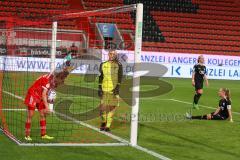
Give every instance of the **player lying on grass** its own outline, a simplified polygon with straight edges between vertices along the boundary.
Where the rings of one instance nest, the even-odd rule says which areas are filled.
[[[231,122],[233,122],[231,108],[231,104],[230,93],[229,89],[224,88],[220,88],[218,94],[221,99],[219,101],[219,105],[215,112],[213,112],[210,114],[199,116],[193,116],[188,113],[187,113],[186,117],[189,119],[193,119],[208,120],[227,120],[227,119]]]
[[[100,73],[99,80],[99,89],[98,94],[101,99],[100,110],[100,115],[102,119],[101,125],[100,128],[101,131],[110,131],[110,127],[113,120],[113,116],[117,106],[119,105],[119,90],[122,79],[123,72],[122,68],[122,64],[118,61],[117,56],[117,52],[115,51],[110,51],[108,55],[109,56],[109,60],[100,64],[100,70],[99,68]]]
[[[193,100],[193,108],[195,109],[199,109],[198,104],[200,98],[203,93],[203,83],[205,79],[206,83],[206,86],[208,86],[208,80],[206,74],[206,66],[204,64],[204,58],[201,54],[198,58],[198,64],[194,65],[193,69],[192,78],[192,84],[195,88],[195,94]]]
[[[65,78],[67,77],[69,73],[72,69],[70,65],[70,61],[69,60],[64,64],[66,65],[63,69],[63,70],[57,73],[50,73],[39,77],[28,90],[25,100],[25,105],[26,105],[28,109],[27,113],[27,117],[25,125],[25,140],[30,141],[32,141],[30,134],[32,118],[34,114],[35,108],[37,108],[39,112],[40,118],[41,138],[44,139],[52,139],[55,137],[48,136],[46,133],[46,115],[50,113],[48,100],[48,96],[52,96],[51,98],[55,99],[54,98],[54,94],[57,95],[54,91],[55,88],[64,83]]]

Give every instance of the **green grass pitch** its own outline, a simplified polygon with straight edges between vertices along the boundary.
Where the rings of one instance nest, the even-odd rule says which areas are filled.
[[[238,81],[217,80],[210,80],[210,86],[204,89],[204,93],[200,101],[200,110],[192,112],[195,115],[213,112],[218,103],[217,91],[221,87],[226,87],[231,89],[233,114],[234,124],[227,121],[212,121],[196,120],[192,121],[184,119],[184,114],[190,110],[194,90],[189,79],[182,79],[164,78],[159,80],[167,82],[174,87],[170,92],[150,98],[141,97],[140,102],[140,118],[138,144],[142,146],[172,159],[182,160],[193,159],[200,160],[205,159],[209,159],[213,160],[222,159],[234,160],[240,158],[240,139],[239,135],[240,131],[240,107],[239,96],[240,94]],[[156,158],[141,151],[135,149],[129,146],[111,147],[20,147],[10,140],[0,132],[0,151],[1,159],[7,160],[24,159],[41,159],[50,160],[58,157],[59,160],[88,159],[120,159],[118,160],[127,159],[135,160],[146,159],[156,159]],[[92,143],[96,142],[100,143],[107,142],[111,143],[116,141],[106,136],[78,124],[72,122],[63,120],[53,115],[48,117],[48,122],[49,134],[58,138],[53,142],[65,142]],[[13,92],[23,98],[27,88],[39,74],[29,75],[17,73],[9,73],[5,75],[3,91]],[[72,88],[70,93],[62,93],[58,92],[58,101],[65,98],[70,99],[74,102],[66,114],[72,113],[77,114],[94,109],[100,101],[97,98],[93,99],[85,95],[77,96],[78,91]],[[8,112],[4,111],[10,130],[17,135],[17,138],[23,141],[24,131],[25,112],[16,111]],[[113,125],[112,133],[125,139],[129,139],[129,121],[120,120],[116,118]],[[83,78],[77,75],[71,75],[66,81],[66,85],[80,86],[84,86],[88,88],[97,88],[96,81],[86,83]],[[24,108],[22,101],[9,95],[3,93],[3,106],[16,107],[20,107]],[[48,143],[38,138],[39,131],[38,128],[38,114],[36,113],[33,122],[33,138],[35,142]],[[116,114],[120,117],[126,113],[130,114],[130,107],[125,103],[121,101],[122,108],[120,107]],[[87,119],[84,122],[98,127],[99,121],[99,117]],[[141,86],[142,90],[146,91],[156,88],[152,85],[148,86]],[[96,94],[91,90],[86,90],[85,94]],[[12,83],[19,87],[12,88]],[[76,116],[75,118],[85,118]],[[147,81],[151,81],[150,77]],[[7,99],[11,99],[10,103]],[[179,116],[177,119],[175,115]]]

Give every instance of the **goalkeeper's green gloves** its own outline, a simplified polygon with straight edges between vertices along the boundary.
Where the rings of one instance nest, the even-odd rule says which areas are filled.
[[[119,95],[119,91],[120,85],[118,83],[115,88],[114,90],[113,88],[113,94],[115,95]]]
[[[101,99],[103,95],[103,93],[102,86],[100,85],[99,84],[98,91],[98,95]]]

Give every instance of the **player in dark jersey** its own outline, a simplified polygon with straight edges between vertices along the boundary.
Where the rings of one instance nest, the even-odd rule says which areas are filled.
[[[221,88],[218,93],[218,94],[220,98],[218,107],[215,112],[213,112],[210,114],[208,114],[200,116],[191,116],[188,112],[186,116],[188,119],[192,119],[209,120],[227,120],[227,119],[231,122],[233,122],[232,116],[231,105],[230,93],[229,89],[225,88]]]
[[[195,88],[195,94],[193,100],[193,108],[195,109],[199,109],[198,104],[200,98],[203,93],[203,85],[204,79],[206,82],[206,86],[208,86],[208,81],[206,73],[206,66],[204,64],[204,58],[201,54],[198,58],[198,64],[194,65],[193,69],[192,78],[192,84]]]

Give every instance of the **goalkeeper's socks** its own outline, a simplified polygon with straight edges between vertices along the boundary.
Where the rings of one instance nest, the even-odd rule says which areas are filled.
[[[105,128],[106,133],[107,132],[110,132],[111,131],[110,128]]]
[[[101,131],[105,130],[106,124],[105,122],[102,122],[100,127],[100,131]]]
[[[106,128],[110,128],[111,125],[113,120],[114,111],[112,111],[108,113],[107,118],[107,123]]]
[[[101,113],[102,123],[106,123],[107,119],[107,113],[108,112],[104,111]]]
[[[31,127],[31,123],[27,122],[25,124],[25,133],[26,137],[29,137],[30,135]]]
[[[46,120],[40,120],[41,136],[47,135],[46,134]]]
[[[101,124],[100,129],[101,131],[105,130],[107,119],[107,115],[106,111],[103,111],[101,114],[102,121]]]

